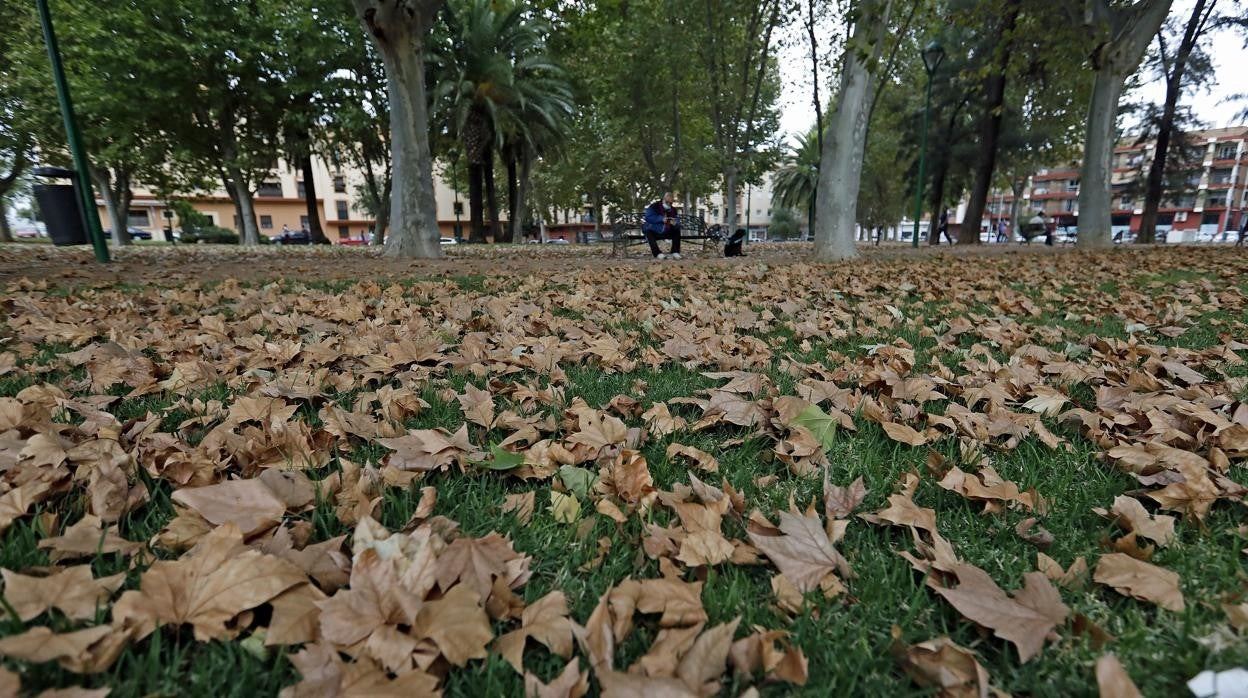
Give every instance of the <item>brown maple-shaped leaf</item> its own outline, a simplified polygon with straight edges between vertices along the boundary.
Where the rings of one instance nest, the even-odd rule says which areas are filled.
[[[717,459],[710,454],[694,447],[673,443],[668,446],[665,457],[669,460],[676,456],[680,456],[689,460],[698,468],[707,472],[718,472],[719,466]]]
[[[426,603],[420,610],[412,629],[413,636],[431,639],[448,662],[462,668],[468,660],[485,658],[488,653],[486,648],[494,638],[488,616],[480,604],[482,597],[468,585],[458,584],[438,600]]]
[[[125,573],[98,579],[93,578],[90,564],[56,570],[48,576],[38,577],[19,574],[6,569],[0,571],[4,580],[4,599],[24,623],[55,607],[71,619],[84,620],[93,618],[99,608],[106,606],[109,598],[125,581]]]
[[[1113,653],[1102,655],[1096,662],[1095,671],[1100,698],[1142,698],[1142,695],[1120,662]]]
[[[1109,586],[1125,595],[1153,603],[1163,608],[1177,612],[1183,611],[1185,607],[1183,595],[1179,585],[1181,579],[1177,573],[1137,559],[1123,553],[1110,553],[1102,556],[1096,566],[1093,577],[1095,582]]]
[[[21,684],[19,676],[6,668],[0,667],[0,695],[9,696],[18,696],[21,692]],[[0,371],[0,375],[4,374]]]
[[[597,675],[612,671],[614,664],[614,656],[616,644],[616,634],[612,629],[613,613],[610,603],[610,599],[615,589],[609,588],[602,596],[584,625],[573,623],[572,630],[582,653],[586,656],[593,672]],[[630,605],[627,613],[628,621],[631,627],[632,610],[634,606]],[[634,592],[632,599],[634,603],[636,597]]]
[[[513,588],[517,587],[527,579],[529,558],[516,552],[511,542],[494,532],[482,538],[458,538],[438,555],[433,572],[440,588],[447,590],[457,581],[468,586],[482,599],[489,598],[494,577],[501,577]]]
[[[828,471],[825,469],[824,488],[824,500],[825,512],[828,518],[840,519],[849,517],[865,498],[868,492],[862,477],[858,477],[847,487],[842,487],[831,484],[828,478]]]
[[[730,622],[707,629],[701,634],[682,658],[676,670],[676,674],[694,694],[706,697],[713,696],[719,693],[720,687],[719,679],[725,670],[735,631],[741,619],[737,618]]]
[[[437,689],[438,679],[420,670],[404,672],[392,678],[383,667],[368,657],[361,657],[350,663],[345,663],[335,648],[319,643],[307,646],[289,658],[302,677],[301,682],[286,688],[279,694],[280,698],[434,698],[441,694]]]
[[[652,677],[641,675],[607,670],[595,672],[595,676],[601,685],[603,698],[698,698],[699,694],[691,691],[683,681],[670,677]]]
[[[573,658],[558,676],[549,683],[542,683],[538,677],[530,673],[524,673],[525,698],[582,698],[589,692],[589,672],[580,670],[578,658]]]
[[[196,638],[202,640],[226,638],[231,635],[225,624],[242,612],[267,602],[282,592],[307,580],[303,572],[282,559],[246,548],[240,531],[233,524],[225,524],[207,535],[189,553],[174,561],[157,561],[141,575],[139,591],[126,591],[114,606],[114,619],[124,619],[140,628],[137,638],[144,637],[160,625],[186,623],[193,626]]]
[[[518,522],[523,525],[528,523],[531,519],[534,512],[535,504],[535,491],[506,495],[502,508],[503,513],[510,512],[514,513]]]
[[[803,593],[816,589],[826,576],[838,571],[846,578],[852,576],[848,562],[833,546],[819,517],[812,512],[806,514],[781,511],[780,516],[779,535],[769,535],[766,531],[750,530],[748,534],[753,545],[765,554],[797,589]]]
[[[1055,541],[1053,534],[1043,527],[1039,525],[1038,519],[1030,517],[1020,521],[1015,528],[1015,533],[1022,539],[1041,549],[1048,549]]]
[[[270,601],[273,610],[271,619],[265,637],[265,644],[270,646],[281,645],[295,645],[315,642],[320,639],[320,623],[321,609],[318,604],[328,597],[313,584],[301,584],[283,592]]]
[[[640,452],[626,449],[619,453],[606,470],[606,476],[603,480],[610,480],[615,492],[621,499],[630,504],[640,504],[647,495],[654,492],[653,480],[645,458]]]
[[[968,564],[961,564],[954,569],[960,585],[955,588],[936,588],[935,590],[968,619],[993,630],[996,636],[1014,643],[1018,649],[1021,662],[1026,663],[1040,651],[1048,634],[1068,617],[1069,609],[1062,602],[1060,596],[1045,576],[1035,572],[1024,575],[1025,585],[1010,598],[983,570]]]
[[[246,537],[273,527],[280,522],[286,511],[286,504],[273,493],[264,482],[258,479],[232,480],[204,487],[177,489],[172,496],[173,501],[194,511],[211,524],[218,526],[229,523],[237,527]]]
[[[403,436],[377,439],[376,442],[394,451],[386,457],[386,463],[404,471],[426,471],[438,469],[455,462],[456,457],[472,449],[467,439],[467,429],[465,425],[453,435],[437,429],[414,430]]]
[[[552,653],[565,658],[571,656],[573,639],[572,630],[572,623],[569,619],[567,601],[563,592],[556,589],[527,607],[523,610],[521,627],[499,637],[493,648],[520,673],[524,673],[523,662],[523,651],[526,638],[531,638],[546,646]]]
[[[53,561],[91,557],[99,554],[118,553],[124,556],[130,556],[144,547],[144,543],[125,540],[116,534],[114,526],[105,526],[97,516],[85,515],[78,522],[64,530],[60,536],[49,537],[39,541],[38,548],[51,550],[50,557]]]
[[[957,493],[968,499],[985,502],[985,513],[999,511],[1002,504],[1015,503],[1028,510],[1036,509],[1038,496],[1031,492],[1020,492],[1016,484],[1001,478],[993,468],[987,466],[975,473],[967,473],[953,465],[938,483],[940,487]]]
[[[892,422],[882,422],[881,425],[889,438],[895,441],[912,446],[921,446],[927,443],[926,437],[908,425]]]
[[[1164,547],[1172,542],[1175,536],[1175,517],[1162,514],[1151,516],[1138,499],[1126,496],[1117,496],[1108,512],[1097,509],[1097,513],[1110,517],[1126,530],[1151,540]]]
[[[654,436],[665,436],[687,427],[687,423],[684,418],[672,415],[666,403],[658,402],[641,415]]]
[[[755,632],[734,642],[730,650],[730,660],[737,674],[755,675],[761,673],[768,681],[782,681],[801,686],[806,684],[808,677],[808,662],[800,648],[791,645],[785,640],[786,632],[781,630],[767,631],[755,627]],[[776,649],[779,642],[780,649]]]
[[[466,419],[471,422],[478,424],[488,429],[493,425],[495,417],[495,408],[492,395],[489,391],[480,389],[468,382],[465,386],[465,392],[456,396]]]
[[[914,502],[910,493],[902,492],[890,495],[888,499],[889,506],[872,514],[861,514],[860,518],[874,524],[886,523],[901,526],[908,526],[934,533],[936,529],[936,510],[924,507],[920,507]]]
[[[31,628],[22,633],[0,638],[0,656],[12,658],[31,663],[37,663],[78,658],[88,653],[92,645],[117,632],[112,626],[102,625],[59,634],[46,627],[39,626]]]
[[[6,531],[13,521],[26,515],[32,506],[46,498],[50,486],[43,482],[32,482],[14,488],[0,496],[0,533]]]
[[[920,686],[938,688],[941,698],[986,698],[991,690],[988,672],[978,661],[974,652],[958,645],[947,637],[940,637],[910,646],[905,646],[896,639],[900,637],[900,629],[894,626],[894,656],[908,675]]]
[[[1086,585],[1089,572],[1085,559],[1081,556],[1073,562],[1068,569],[1064,569],[1056,560],[1041,552],[1037,554],[1037,569],[1051,581],[1065,588],[1076,591],[1080,590]]]

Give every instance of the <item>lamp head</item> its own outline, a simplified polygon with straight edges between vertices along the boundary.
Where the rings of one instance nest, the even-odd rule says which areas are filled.
[[[929,75],[933,74],[945,57],[945,51],[942,45],[938,41],[934,40],[927,45],[923,51],[923,58],[924,66]]]

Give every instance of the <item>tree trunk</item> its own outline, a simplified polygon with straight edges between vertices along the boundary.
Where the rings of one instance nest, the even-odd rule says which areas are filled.
[[[980,227],[995,169],[999,139],[1004,110],[1006,74],[1014,41],[1014,30],[1021,7],[1021,0],[1007,0],[1004,15],[991,42],[997,51],[992,73],[984,79],[985,110],[981,126],[972,187],[966,211],[958,236],[958,244],[980,244]]]
[[[7,200],[6,195],[0,193],[0,242],[8,243],[13,242],[13,238],[12,233],[8,219]]]
[[[1163,191],[1165,168],[1170,144],[1173,135],[1175,115],[1188,59],[1198,39],[1206,17],[1205,12],[1206,0],[1197,0],[1185,29],[1184,35],[1166,78],[1166,96],[1157,135],[1154,154],[1147,177],[1143,210],[1140,227],[1136,240],[1139,244],[1150,244],[1154,242],[1157,217]]]
[[[248,186],[242,183],[242,174],[237,167],[226,167],[224,185],[232,201],[241,226],[241,241],[243,245],[255,246],[260,244],[260,236],[251,192]]]
[[[1077,246],[1081,248],[1106,248],[1112,246],[1111,210],[1112,164],[1118,103],[1126,78],[1136,71],[1146,49],[1168,14],[1172,0],[1138,0],[1131,5],[1111,7],[1107,0],[1096,0],[1089,3],[1089,18],[1098,21],[1093,28],[1107,30],[1108,38],[1094,48],[1091,59],[1095,74],[1089,108],[1080,181]]]
[[[1008,241],[1012,242],[1016,240],[1020,224],[1020,216],[1022,208],[1022,195],[1027,181],[1023,178],[1014,178],[1011,183],[1013,198],[1009,218]]]
[[[595,189],[593,196],[594,218],[594,228],[595,240],[601,240],[602,198],[602,193],[600,189]]]
[[[378,245],[384,245],[388,231],[392,192],[392,179],[387,177],[384,183],[378,209],[378,214],[375,223],[374,239],[373,244]]]
[[[532,188],[532,159],[527,150],[522,150],[520,158],[517,191],[516,211],[513,215],[517,220],[515,229],[517,234],[511,241],[525,241],[525,227],[531,219],[530,211],[531,205],[530,201]]]
[[[737,172],[735,168],[729,167],[724,170],[724,204],[725,208],[724,215],[724,226],[731,236],[737,228]]]
[[[870,104],[875,82],[870,69],[881,53],[891,2],[875,0],[861,2],[861,13],[844,51],[840,89],[822,148],[817,186],[816,221],[814,253],[816,260],[829,261],[856,257],[856,205],[860,188]]]
[[[1096,73],[1088,114],[1083,161],[1080,178],[1077,246],[1085,248],[1106,248],[1112,246],[1111,218],[1112,160],[1115,144],[1117,107],[1126,77],[1115,74],[1109,69],[1102,69]]]
[[[317,202],[317,197],[311,153],[309,152],[302,155],[299,159],[304,185],[304,194],[305,208],[308,220],[308,227],[312,241],[316,243],[328,243],[321,221],[321,210]]]
[[[933,177],[933,182],[929,200],[931,211],[928,232],[928,245],[940,245],[940,232],[938,227],[939,217],[944,209],[943,198],[950,162],[948,156],[939,160],[939,165]]]
[[[387,91],[390,114],[392,165],[392,189],[390,215],[391,233],[386,237],[385,254],[390,257],[409,258],[439,258],[442,254],[434,193],[428,123],[423,42],[444,0],[408,0],[404,2],[383,2],[379,0],[353,0],[358,13],[382,57],[387,79]]]
[[[118,246],[126,246],[133,244],[128,229],[128,216],[129,196],[125,202],[119,201],[118,196],[119,191],[129,192],[128,180],[123,186],[114,188],[114,178],[112,172],[105,168],[90,167],[89,172],[104,203],[107,216],[109,220],[114,244]]]
[[[509,214],[507,224],[502,241],[509,243],[516,241],[516,233],[521,224],[519,189],[515,148],[508,148],[504,151],[505,155],[507,180],[508,209]]]
[[[493,152],[489,151],[482,167],[486,199],[489,216],[489,225],[487,229],[488,239],[492,242],[500,242],[499,212],[494,173],[494,161]]]
[[[483,165],[468,162],[467,170],[469,189],[470,224],[471,228],[470,240],[475,243],[484,243],[486,239],[486,233],[484,221]]]

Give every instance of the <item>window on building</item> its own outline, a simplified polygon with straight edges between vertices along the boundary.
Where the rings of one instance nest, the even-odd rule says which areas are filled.
[[[349,217],[349,209],[347,201],[337,201],[336,206],[337,220],[347,220]]]
[[[1236,156],[1237,146],[1233,143],[1226,143],[1218,146],[1216,150],[1215,159],[1221,160],[1232,159]]]
[[[1225,207],[1227,203],[1227,198],[1225,192],[1219,192],[1217,193],[1210,193],[1206,199],[1205,206],[1210,207]]]
[[[344,226],[338,226],[338,235],[340,239],[344,239],[350,237],[350,231],[348,226],[342,225]]]
[[[1071,179],[1066,182],[1066,192],[1073,192],[1078,191],[1080,181],[1077,179]]]
[[[148,209],[128,209],[127,226],[132,227],[150,227],[151,224]]]
[[[297,182],[297,197],[301,199],[306,198],[306,187],[304,181],[301,180]]]
[[[1232,180],[1232,168],[1221,168],[1212,170],[1211,175],[1211,183],[1216,184],[1229,184]]]
[[[1133,204],[1133,198],[1129,195],[1125,195],[1121,197],[1120,206],[1123,208],[1130,208]]]
[[[1067,212],[1073,212],[1077,201],[1073,199],[1068,199],[1064,201],[1063,211]]]
[[[309,228],[309,220],[308,216],[304,215],[305,216],[300,216],[300,222],[301,228]]]
[[[257,196],[264,197],[283,197],[283,192],[280,182],[272,181],[267,181],[261,183],[257,190]]]
[[[335,175],[333,178],[333,185],[335,193],[346,193],[346,186],[345,177],[342,175]]]
[[[453,214],[459,216],[464,214],[463,202],[459,201],[453,202]]]
[[[272,216],[268,215],[260,215],[260,228],[265,230],[269,230],[273,228],[273,223]]]
[[[1191,208],[1195,206],[1195,196],[1190,194],[1181,196],[1176,199],[1176,208]]]
[[[1221,213],[1217,212],[1207,212],[1202,215],[1201,224],[1204,225],[1217,225],[1220,221]]]
[[[1157,225],[1171,226],[1174,222],[1175,214],[1172,212],[1167,213],[1158,213],[1157,220]]]

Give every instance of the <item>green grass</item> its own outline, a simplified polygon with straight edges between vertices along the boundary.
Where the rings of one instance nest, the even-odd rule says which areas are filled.
[[[1064,696],[1095,695],[1093,663],[1107,649],[1120,658],[1145,695],[1178,695],[1187,679],[1204,669],[1248,665],[1248,642],[1215,652],[1197,641],[1226,624],[1216,601],[1243,592],[1241,511],[1221,501],[1203,526],[1182,522],[1176,543],[1158,551],[1155,562],[1180,574],[1188,605],[1182,614],[1164,611],[1097,586],[1062,593],[1064,602],[1118,638],[1105,650],[1064,628],[1034,661],[1021,665],[1014,647],[981,631],[925,586],[898,551],[912,549],[906,532],[853,519],[840,548],[857,575],[840,598],[806,595],[807,611],[792,618],[774,606],[771,565],[744,567],[722,565],[705,571],[703,600],[712,625],[741,617],[742,627],[784,628],[809,659],[810,681],[802,688],[725,675],[724,696],[756,684],[763,695],[932,695],[903,676],[888,652],[894,623],[909,644],[945,635],[976,652],[998,688],[1017,695]],[[436,514],[453,519],[471,537],[498,531],[532,559],[532,577],[519,592],[529,602],[555,589],[567,593],[573,619],[584,623],[603,593],[623,579],[658,576],[659,564],[639,554],[645,523],[667,524],[672,517],[661,507],[619,525],[599,516],[588,531],[555,521],[548,508],[550,483],[522,481],[486,469],[432,473],[409,488],[388,488],[377,515],[392,530],[410,520],[425,485],[438,488]],[[195,642],[188,628],[165,628],[127,649],[103,675],[77,676],[50,664],[30,666],[4,659],[29,691],[78,685],[113,687],[112,696],[270,696],[297,678],[282,648],[252,653],[239,642]],[[1012,510],[986,516],[979,505],[938,487],[924,465],[928,452],[892,442],[879,426],[859,417],[855,433],[839,432],[829,454],[831,482],[844,486],[861,475],[870,491],[861,511],[880,509],[900,476],[913,469],[922,475],[915,502],[938,511],[939,528],[964,560],[985,569],[1005,590],[1015,590],[1036,566],[1036,549],[1013,533],[1015,525],[1030,513]],[[1047,419],[1050,429],[1070,442],[1070,449],[1051,450],[1031,437],[1012,450],[991,451],[992,464],[1002,476],[1043,495],[1050,505],[1041,522],[1056,538],[1048,553],[1065,566],[1081,555],[1094,564],[1114,526],[1091,511],[1138,487],[1135,480],[1098,462],[1098,449],[1072,429]],[[804,342],[783,320],[758,336],[774,354],[763,370],[781,394],[793,394],[795,379],[781,369],[781,360],[822,361],[832,354],[861,358],[869,345],[903,339],[915,349],[918,369],[939,363],[958,373],[965,357],[942,353],[921,326],[966,316],[975,328],[996,316],[985,297],[892,300],[876,288],[857,301],[877,309],[893,303],[905,317],[887,332],[856,331],[846,340]],[[641,448],[659,489],[688,482],[688,468],[665,458],[667,445],[677,442],[706,450],[719,459],[720,474],[700,477],[715,486],[726,480],[764,514],[821,500],[821,478],[793,476],[772,454],[770,441],[738,427],[720,427],[696,434],[685,432],[649,441]],[[1009,318],[1024,329],[1054,329],[1050,348],[1060,350],[1089,336],[1126,339],[1130,315],[1112,305],[1070,312],[1061,297],[1095,288],[1111,300],[1223,283],[1217,275],[1185,270],[1165,270],[1128,279],[1097,278],[1035,302],[1037,310]],[[565,397],[603,408],[617,394],[638,397],[645,407],[719,385],[698,371],[670,363],[625,374],[570,360],[563,365]],[[443,688],[449,696],[522,695],[524,683],[508,664],[495,655],[448,673]],[[430,407],[404,423],[406,429],[457,428],[463,420],[457,402],[441,399],[441,388],[487,387],[482,378],[454,371],[419,387]],[[174,517],[170,485],[139,470],[152,501],[119,522],[122,534],[132,540],[149,540]],[[19,519],[0,538],[0,566],[17,571],[49,564],[36,518]],[[48,343],[21,366],[53,365],[55,370],[37,375],[23,370],[0,378],[0,397],[44,381],[68,387],[86,378],[85,370],[61,366],[58,355],[78,348]],[[1247,319],[1240,310],[1201,312],[1177,338],[1151,337],[1158,345],[1204,349]],[[192,417],[173,394],[118,399],[108,409],[123,422],[157,414],[165,431]],[[517,290],[515,279],[461,274],[436,282],[471,299]],[[637,617],[637,630],[616,652],[616,668],[626,667],[645,652],[658,631],[654,618]],[[301,517],[312,524],[314,542],[351,532],[324,498]],[[545,681],[554,678],[564,662],[531,642],[525,665]],[[319,480],[339,467],[339,458],[377,463],[387,449],[358,441],[352,454],[338,453],[328,466],[309,475]],[[529,524],[500,509],[505,495],[535,490],[538,504]],[[135,588],[139,573],[115,555],[89,559],[97,575],[128,572],[127,588]],[[353,293],[355,282],[307,282],[284,285],[286,293]],[[661,348],[636,319],[610,319],[617,338],[634,332],[639,348]],[[242,388],[223,381],[186,397],[230,401]],[[958,340],[959,347],[986,344],[993,360],[1008,362],[1009,352],[972,332]],[[549,305],[550,315],[576,323],[595,314]],[[474,444],[496,443],[506,432],[470,427]],[[1086,407],[1096,400],[1090,385],[1072,385],[1072,400]],[[83,501],[61,504],[62,527],[82,514]],[[744,521],[728,517],[723,532],[730,538],[745,539]],[[552,379],[523,372],[499,378],[545,386]],[[957,462],[958,444],[948,437],[932,447]],[[363,388],[329,396],[340,407],[349,408]],[[66,620],[51,612],[31,623],[69,628]],[[18,633],[24,626],[9,617],[0,622],[0,636]],[[302,405],[297,416],[316,426],[318,406]],[[599,565],[583,570],[598,554],[600,537],[611,543]],[[196,444],[208,427],[188,430],[186,441]],[[1242,364],[1223,367],[1228,377],[1248,373]],[[224,302],[211,312],[251,312]],[[1248,485],[1241,462],[1228,475]],[[696,420],[696,410],[674,405],[673,412]],[[464,330],[437,329],[457,342]],[[636,381],[646,382],[645,396],[636,393]],[[1013,293],[1039,296],[1021,285]],[[499,398],[498,411],[514,407]],[[728,286],[723,298],[741,291]]]

